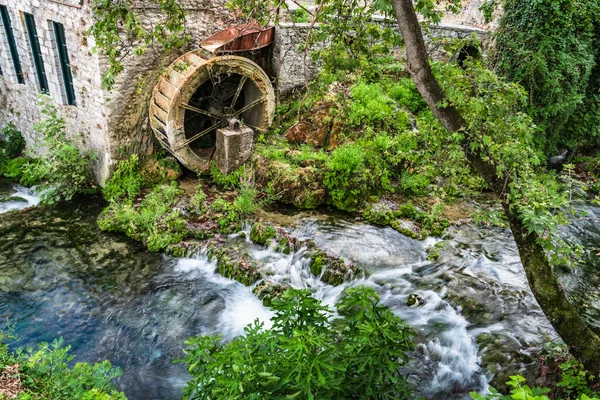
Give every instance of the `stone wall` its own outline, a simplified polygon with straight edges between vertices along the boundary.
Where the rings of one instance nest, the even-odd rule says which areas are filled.
[[[276,30],[275,40],[273,52],[273,69],[277,75],[276,85],[278,97],[284,97],[290,94],[293,90],[304,86],[306,82],[315,76],[319,69],[319,64],[311,59],[310,52],[298,51],[299,45],[304,44],[309,33],[313,29],[309,23],[282,23]],[[478,28],[448,23],[430,27],[424,34],[430,57],[436,60],[447,60],[453,56],[444,51],[444,42],[455,39],[469,39],[474,33],[483,43],[485,48],[488,42],[489,32]]]
[[[89,7],[80,0],[53,1],[49,0],[0,0],[0,4],[7,6],[25,80],[25,85],[18,83],[9,49],[4,27],[0,25],[0,64],[3,74],[0,78],[0,127],[12,121],[24,135],[29,149],[33,154],[44,150],[35,145],[41,140],[33,128],[34,124],[41,119],[40,107],[38,103],[40,89],[33,61],[31,48],[26,31],[23,13],[30,13],[34,16],[49,89],[49,96],[67,122],[68,135],[76,139],[82,148],[90,149],[98,153],[95,170],[98,181],[103,181],[108,173],[109,154],[108,129],[105,117],[105,107],[104,94],[100,86],[100,77],[98,60],[91,50],[94,44],[92,39],[87,37],[86,32],[91,22]],[[72,106],[67,103],[51,21],[55,21],[64,25],[67,47],[71,66],[77,106]]]
[[[154,151],[154,138],[148,124],[148,104],[153,90],[164,68],[186,51],[198,48],[201,41],[210,35],[235,23],[233,13],[225,7],[227,0],[181,0],[180,4],[186,11],[186,30],[191,38],[188,48],[172,51],[151,47],[141,56],[130,55],[123,59],[124,71],[119,75],[111,92],[101,89],[101,74],[108,69],[108,61],[102,56],[91,53],[95,42],[86,34],[92,21],[89,0],[0,0],[0,4],[8,6],[13,29],[25,78],[25,85],[19,84],[12,63],[4,28],[0,26],[0,66],[4,74],[0,78],[0,127],[11,121],[24,133],[30,152],[44,151],[35,146],[40,140],[33,127],[41,117],[38,101],[40,90],[22,13],[31,13],[35,19],[51,97],[67,122],[68,132],[83,147],[98,153],[95,170],[99,183],[103,182],[117,162],[132,153],[149,154]],[[310,54],[298,51],[298,44],[304,43],[312,28],[309,24],[283,24],[276,29],[275,44],[258,54],[246,56],[258,62],[274,80],[278,95],[283,96],[302,86],[318,72],[319,64],[312,61]],[[56,45],[51,27],[51,20],[64,25],[75,90],[77,106],[67,105]],[[434,58],[441,59],[448,56],[443,51],[440,41],[432,38],[467,38],[473,33],[482,38],[487,37],[487,31],[461,26],[441,25],[428,32],[430,51]],[[142,2],[137,2],[139,14],[146,25],[155,24],[163,19],[156,7],[142,7]]]
[[[206,0],[201,2],[194,0],[183,0],[179,3],[186,11],[186,33],[192,37],[187,49],[171,52],[156,48],[150,47],[143,56],[128,56],[123,60],[124,70],[119,76],[111,92],[107,94],[107,119],[112,158],[115,161],[131,153],[149,154],[154,151],[154,137],[148,125],[148,106],[152,91],[159,80],[161,71],[184,53],[190,50],[199,48],[199,44],[203,39],[233,23],[232,13],[225,6],[227,0]],[[156,8],[137,9],[144,23],[155,24],[161,20],[162,16]],[[101,58],[100,62],[103,72],[107,67],[107,61]]]

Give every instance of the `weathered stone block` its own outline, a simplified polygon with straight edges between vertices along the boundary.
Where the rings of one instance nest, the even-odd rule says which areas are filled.
[[[224,174],[229,174],[248,160],[252,152],[253,140],[254,131],[247,126],[241,125],[239,121],[233,120],[227,128],[218,129],[216,133],[216,146],[215,153],[213,158],[217,167]]]

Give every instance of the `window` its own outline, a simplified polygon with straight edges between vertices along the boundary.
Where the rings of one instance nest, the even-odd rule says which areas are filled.
[[[24,12],[24,16],[29,40],[32,52],[33,59],[36,72],[40,89],[42,93],[49,93],[48,83],[46,76],[38,37],[34,19],[33,15]]]
[[[61,24],[56,22],[52,22],[53,29],[56,43],[61,72],[63,80],[67,104],[75,106],[76,104],[75,95],[68,53],[66,44],[64,26]]]
[[[7,7],[0,4],[0,15],[7,39],[11,56],[13,63],[18,82],[25,85],[24,75],[23,74],[15,40]]]

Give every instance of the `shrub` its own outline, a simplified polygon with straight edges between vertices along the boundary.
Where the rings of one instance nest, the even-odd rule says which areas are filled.
[[[368,189],[367,177],[365,173],[365,150],[356,144],[351,144],[338,147],[332,153],[330,159],[327,164],[327,171],[324,178],[324,182],[325,186],[328,190],[334,205],[341,210],[351,211],[355,210],[362,200]]]
[[[98,224],[101,230],[123,232],[128,236],[145,244],[149,251],[156,252],[167,249],[171,245],[179,242],[187,237],[189,233],[185,228],[185,224],[179,209],[174,209],[173,206],[179,198],[182,192],[173,181],[170,185],[166,184],[158,185],[136,206],[128,202],[122,203],[113,202],[103,211],[99,219]]]
[[[415,114],[417,114],[427,108],[427,106],[411,78],[400,78],[397,82],[388,89],[388,95],[400,105],[406,108]]]
[[[64,346],[63,339],[57,339],[50,343],[39,343],[36,349],[29,348],[25,349],[20,348],[12,353],[4,342],[8,338],[0,331],[0,370],[12,367],[15,377],[20,381],[21,389],[18,399],[26,400],[33,399],[72,399],[95,400],[126,400],[125,395],[115,390],[111,381],[121,375],[121,369],[113,368],[109,360],[94,364],[82,363],[77,363],[72,367],[68,366],[75,356],[69,354],[70,346]]]
[[[44,162],[40,159],[33,159],[25,157],[18,157],[11,160],[9,160],[5,168],[4,175],[18,182],[22,185],[30,187],[39,183],[44,178],[43,169],[38,165]]]
[[[430,183],[430,179],[425,175],[421,174],[413,173],[407,171],[402,174],[400,185],[403,192],[408,196],[420,196],[428,194],[428,187]]]
[[[184,390],[184,399],[240,398],[257,399],[306,398],[328,399],[351,398],[382,398],[405,399],[413,398],[409,385],[399,371],[399,367],[408,361],[407,351],[413,348],[412,333],[407,325],[388,308],[380,304],[378,295],[370,288],[350,288],[336,305],[339,317],[330,322],[331,311],[311,296],[309,291],[289,289],[279,298],[272,301],[273,328],[265,331],[263,323],[257,321],[245,328],[246,334],[226,343],[221,343],[221,337],[201,336],[187,340],[184,360],[192,377]]]
[[[25,146],[25,141],[22,135],[12,123],[8,123],[5,127],[0,130],[0,175],[4,174],[9,161],[17,157],[21,156]]]
[[[39,162],[25,163],[21,165],[22,171],[21,175],[41,180],[42,192],[41,198],[43,202],[51,204],[60,201],[71,200],[77,193],[89,193],[96,190],[92,173],[91,165],[95,155],[91,152],[82,152],[66,134],[66,128],[64,119],[58,116],[56,107],[50,102],[41,99],[40,104],[45,118],[34,127],[41,135],[43,139],[43,145],[47,148],[47,152],[41,158]]]
[[[140,164],[138,154],[132,154],[128,160],[123,160],[119,162],[116,169],[103,190],[104,198],[108,201],[117,201],[126,197],[133,200],[135,197],[145,185],[145,182],[140,172]]]
[[[204,204],[207,198],[206,194],[203,190],[202,185],[198,184],[200,185],[196,186],[196,191],[190,200],[190,204],[195,207],[198,212],[202,213],[206,211],[206,208]]]
[[[529,93],[529,103],[528,112],[545,131],[546,147],[552,150],[559,146],[588,145],[592,139],[597,144],[600,140],[600,114],[598,110],[598,90],[600,86],[600,38],[599,31],[600,5],[597,1],[579,0],[549,0],[527,1],[508,0],[503,3],[504,12],[495,35],[497,49],[494,58],[496,69],[512,81],[521,84]]]
[[[25,148],[26,144],[24,139],[20,131],[18,131],[13,123],[9,123],[0,130],[0,150],[7,159],[12,159],[21,156]]]
[[[235,199],[233,204],[236,209],[243,215],[249,215],[253,214],[257,211],[260,206],[256,198],[258,194],[258,190],[252,187],[246,187],[241,188],[239,194]]]
[[[351,89],[353,100],[351,110],[352,112],[350,117],[353,123],[359,124],[364,122],[371,123],[384,120],[393,117],[394,110],[392,106],[392,101],[384,92],[380,85],[374,84],[359,83]]]
[[[526,379],[519,375],[509,377],[512,379],[505,383],[513,388],[508,395],[503,395],[493,388],[490,388],[490,394],[482,395],[474,392],[470,393],[470,397],[475,400],[551,400],[546,394],[549,394],[550,390],[549,388],[530,387],[525,384]],[[568,393],[568,399],[577,400],[600,400],[599,395],[590,390],[587,386],[587,384],[583,384],[583,386],[579,386],[579,390]]]
[[[210,175],[213,182],[222,189],[233,189],[240,186],[240,183],[245,172],[244,164],[231,173],[227,175],[225,175],[217,168],[215,164],[211,164],[210,171]]]

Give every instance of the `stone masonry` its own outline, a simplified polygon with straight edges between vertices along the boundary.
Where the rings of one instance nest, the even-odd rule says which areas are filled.
[[[30,153],[44,151],[39,145],[40,139],[33,126],[42,118],[39,103],[40,96],[55,103],[67,124],[68,135],[76,140],[82,148],[94,151],[97,155],[95,173],[101,185],[108,177],[117,162],[132,153],[149,154],[154,151],[154,138],[148,123],[148,105],[153,89],[159,80],[161,71],[183,53],[199,47],[200,41],[212,34],[235,23],[233,13],[225,7],[227,0],[181,0],[180,4],[186,11],[186,31],[192,37],[188,48],[173,52],[151,47],[143,56],[128,56],[122,61],[125,69],[117,78],[116,83],[110,92],[101,88],[101,75],[107,68],[107,62],[103,56],[94,53],[94,38],[87,34],[92,21],[90,0],[0,0],[0,4],[7,7],[26,84],[19,84],[13,65],[4,26],[0,23],[0,68],[3,73],[0,77],[0,127],[11,121],[24,134]],[[278,95],[284,95],[301,86],[317,72],[318,66],[297,49],[311,28],[305,24],[282,24],[276,31],[275,44],[258,55],[252,56],[274,80]],[[51,21],[64,25],[67,50],[72,73],[76,105],[68,105]],[[23,14],[32,14],[36,25],[49,91],[48,96],[41,95]],[[431,37],[467,37],[474,33],[482,37],[486,36],[486,31],[471,28],[442,26],[432,30]],[[159,21],[162,17],[154,7],[138,9],[144,23],[151,24]],[[430,41],[435,58],[443,57],[439,41]]]

